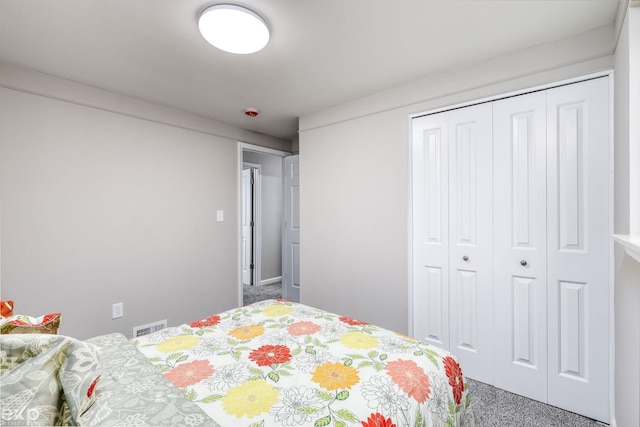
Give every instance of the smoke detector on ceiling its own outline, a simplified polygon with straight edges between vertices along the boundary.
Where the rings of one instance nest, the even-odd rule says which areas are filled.
[[[257,109],[253,108],[248,108],[246,109],[245,110],[245,115],[249,116],[250,117],[256,117],[259,113]]]

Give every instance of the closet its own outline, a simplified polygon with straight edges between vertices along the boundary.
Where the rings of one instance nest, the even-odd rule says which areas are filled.
[[[413,335],[450,351],[458,358],[467,377],[609,423],[609,313],[610,277],[611,193],[609,80],[607,76],[412,118],[412,259]]]

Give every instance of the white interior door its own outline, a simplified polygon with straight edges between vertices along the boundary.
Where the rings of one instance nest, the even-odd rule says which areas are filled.
[[[242,259],[241,264],[243,285],[252,285],[252,272],[253,234],[252,222],[253,218],[253,207],[252,186],[251,182],[252,178],[252,169],[242,169],[242,226],[241,224],[242,234],[241,249]]]
[[[299,178],[299,155],[284,157],[284,204],[283,245],[283,297],[291,301],[300,302],[300,212],[299,187],[300,183]]]
[[[493,201],[492,172],[492,104],[486,103],[449,112],[449,195],[450,329],[450,350],[459,360],[469,377],[488,383],[493,383],[494,350],[493,345],[494,326],[493,321],[493,230],[492,205]]]
[[[494,214],[495,362],[495,386],[543,402],[547,402],[547,298],[546,251],[547,241],[546,218],[546,92],[538,92],[493,102],[494,162]]]
[[[417,338],[449,350],[449,210],[448,113],[439,113],[413,119],[412,128],[412,218],[413,233],[412,242],[413,259],[412,263],[413,291],[412,307],[413,317],[413,335]]]
[[[493,329],[492,236],[492,170],[491,107],[489,103],[413,119],[412,169],[413,173],[413,297],[414,336],[449,350],[461,361],[468,376],[489,383],[493,382]]]
[[[547,129],[548,247],[549,354],[557,356],[549,359],[549,403],[600,420],[609,420],[609,340],[610,236],[612,232],[609,214],[611,181],[610,173],[609,108],[609,79],[601,78],[549,90],[547,94]]]

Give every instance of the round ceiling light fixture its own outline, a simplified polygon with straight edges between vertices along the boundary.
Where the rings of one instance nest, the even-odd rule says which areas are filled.
[[[226,4],[218,4],[204,10],[199,19],[199,29],[205,40],[214,46],[224,51],[237,54],[247,54],[256,52],[265,47],[269,40],[269,31],[265,22],[258,14],[241,6]]]

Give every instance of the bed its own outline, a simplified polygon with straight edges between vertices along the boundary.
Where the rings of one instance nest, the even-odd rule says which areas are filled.
[[[2,373],[0,384],[3,424],[42,415],[44,406],[34,413],[32,401],[45,377],[42,361],[35,371],[27,366],[23,372],[17,372],[22,364],[15,359],[16,354],[36,353],[44,347],[45,360],[67,360],[66,365],[57,367],[63,406],[51,420],[57,424],[101,425],[280,426],[366,426],[474,426],[466,380],[456,360],[446,351],[397,333],[354,319],[285,300],[267,300],[131,340],[120,334],[111,334],[82,341],[55,335],[46,336],[51,342],[46,345],[29,342],[35,335],[2,336]],[[49,412],[55,412],[54,404],[50,404]]]

